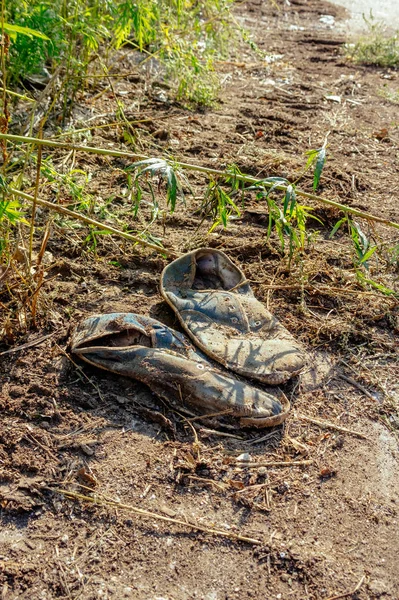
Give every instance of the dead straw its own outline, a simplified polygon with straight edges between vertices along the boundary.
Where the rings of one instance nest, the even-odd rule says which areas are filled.
[[[72,499],[90,503],[99,506],[107,506],[119,509],[123,509],[142,516],[148,518],[176,524],[219,537],[224,537],[233,540],[240,541],[255,545],[261,545],[262,541],[231,532],[223,531],[209,527],[204,526],[169,517],[145,510],[132,505],[125,504],[109,499],[102,499],[81,494],[71,491],[58,488],[57,492],[66,497]]]

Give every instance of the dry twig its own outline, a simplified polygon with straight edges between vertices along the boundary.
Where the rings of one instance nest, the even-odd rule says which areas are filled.
[[[187,477],[190,481],[194,481],[213,486],[217,489],[223,491],[227,489],[226,485],[219,482],[217,482],[211,479],[198,477],[196,476],[188,475]]]
[[[359,582],[353,590],[340,594],[330,597],[326,600],[337,600],[348,597],[353,595],[359,590],[363,583],[365,579],[365,575],[363,575]]]
[[[369,398],[375,402],[376,402],[376,398],[362,385],[354,379],[353,378],[348,376],[341,373],[337,376],[341,379],[345,381],[360,391]]]
[[[284,467],[303,466],[307,466],[312,465],[314,461],[310,459],[299,461],[283,461],[261,462],[256,463],[254,462],[245,462],[237,461],[236,466],[242,468],[246,468],[251,467],[249,468],[268,467]]]
[[[26,343],[19,346],[16,346],[0,353],[0,357],[1,356],[9,354],[33,347],[39,345],[48,339],[59,333],[59,331],[55,331],[55,332],[42,336],[36,339]]]
[[[145,510],[132,505],[125,504],[109,499],[102,499],[81,494],[71,491],[57,488],[56,492],[68,498],[90,503],[99,506],[107,506],[118,509],[123,509],[150,519],[159,520],[183,526],[219,537],[225,537],[233,540],[240,541],[255,545],[262,545],[261,540],[255,539],[231,532],[218,530],[211,527],[207,527],[197,524],[192,523],[169,517]]]
[[[319,426],[324,429],[332,429],[336,430],[353,435],[366,440],[370,440],[370,438],[363,434],[357,431],[346,428],[327,421],[323,421],[303,415],[295,414],[295,417],[303,421],[309,422]]]

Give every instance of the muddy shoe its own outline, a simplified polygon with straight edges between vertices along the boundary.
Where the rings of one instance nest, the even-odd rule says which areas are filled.
[[[243,376],[255,379],[271,385],[279,385],[298,373],[304,365],[304,353],[293,337],[254,296],[248,282],[243,273],[223,252],[212,249],[200,249],[189,253],[169,264],[164,270],[161,277],[161,293],[177,315],[182,326],[199,348],[209,356],[226,367]]]
[[[184,403],[200,408],[204,413],[224,412],[235,419],[234,424],[241,426],[267,427],[279,424],[286,418],[289,408],[288,400],[280,390],[274,389],[265,391],[240,380],[224,370],[196,349],[185,336],[150,318],[125,312],[91,317],[78,326],[72,338],[72,351],[82,359],[95,366],[118,374],[136,379],[148,385],[152,391],[174,404],[180,406]]]

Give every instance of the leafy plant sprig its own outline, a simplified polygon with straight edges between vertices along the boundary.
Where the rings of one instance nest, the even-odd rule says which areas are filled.
[[[347,214],[337,222],[330,234],[331,239],[343,225],[347,224],[349,233],[352,241],[356,256],[356,266],[364,266],[367,271],[369,270],[369,260],[377,250],[377,245],[371,245],[371,241],[362,230],[359,224],[352,219]]]
[[[289,259],[289,265],[296,252],[302,252],[305,248],[306,243],[309,242],[313,234],[306,228],[307,220],[311,218],[323,224],[316,216],[311,214],[312,207],[303,205],[298,202],[295,186],[285,179],[277,177],[270,177],[259,182],[259,184],[246,189],[256,191],[256,199],[267,201],[269,220],[268,219],[267,239],[269,239],[274,228],[279,239],[281,250],[284,254],[286,245],[286,239],[288,239],[289,249],[288,253]],[[281,199],[281,192],[279,200],[277,194],[281,185],[286,186]]]
[[[313,181],[313,190],[316,191],[319,186],[321,174],[325,164],[326,158],[326,154],[327,142],[328,134],[321,148],[308,150],[306,154],[308,157],[305,169],[305,173],[309,169],[315,164],[314,172]]]
[[[139,178],[146,174],[153,176],[157,174],[159,175],[159,188],[162,180],[162,179],[166,182],[167,204],[172,215],[175,210],[178,193],[179,191],[182,195],[182,187],[176,175],[174,168],[165,159],[151,158],[136,162],[126,168],[126,171],[130,171],[134,169],[139,169],[133,182],[137,192],[135,209],[137,214],[138,207],[142,198],[142,190],[139,184]],[[154,206],[157,205],[154,194],[152,193]]]

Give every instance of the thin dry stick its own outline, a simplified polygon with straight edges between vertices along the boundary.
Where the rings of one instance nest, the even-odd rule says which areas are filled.
[[[200,461],[200,451],[201,445],[199,441],[197,433],[194,427],[190,421],[182,414],[174,408],[171,408],[172,411],[180,417],[188,424],[192,431],[194,436],[193,449],[195,449],[197,454],[197,460]],[[178,385],[178,389],[182,405],[184,406],[184,402],[180,385]],[[162,401],[165,406],[165,403],[162,399]]]
[[[156,251],[156,252],[170,256],[175,256],[179,254],[175,251],[165,249],[145,241],[138,237],[105,224],[65,208],[57,204],[54,204],[45,200],[37,198],[36,203],[49,209],[72,218],[100,228],[100,229],[108,231],[128,240]],[[10,188],[11,193],[12,193],[31,202],[34,202],[34,197],[18,190]]]
[[[325,429],[332,429],[336,430],[353,435],[366,440],[370,440],[370,438],[360,432],[343,427],[330,422],[318,420],[304,415],[295,414],[295,417],[303,421],[309,422],[318,426]]]
[[[211,479],[198,477],[190,475],[186,477],[191,481],[195,481],[216,487],[218,490],[225,491],[227,487],[226,485],[217,482]]]
[[[33,347],[42,343],[46,340],[50,338],[59,333],[60,330],[58,330],[54,332],[40,337],[32,341],[10,349],[2,352],[0,352],[0,356],[6,355],[9,354]]]
[[[105,123],[107,124],[98,125],[94,124],[89,127],[71,130],[60,134],[56,137],[60,138],[69,136],[74,135],[78,133],[81,133],[95,129],[104,129],[109,127],[113,127],[122,126],[122,121],[115,121],[117,122]],[[154,119],[144,118],[146,119],[133,120],[129,120],[126,122],[130,125],[134,125],[142,123],[150,122],[154,122]],[[167,119],[171,117],[168,115],[162,118]],[[156,118],[157,121],[161,119],[161,116]]]
[[[258,463],[250,462],[237,461],[236,464],[237,467],[243,468],[274,467],[282,467],[303,466],[307,466],[313,464],[314,460],[308,459],[307,460],[297,461],[283,461],[261,462]]]
[[[3,139],[16,142],[29,143],[39,145],[45,145],[51,147],[67,149],[123,158],[138,160],[148,159],[148,156],[132,153],[86,146],[77,145],[30,137],[19,136],[10,134],[0,133],[0,139]],[[399,230],[399,223],[394,222],[361,210],[297,189],[295,191],[297,195],[313,200],[320,203],[330,205],[341,211],[369,220],[379,222]],[[276,185],[275,182],[268,182],[255,177],[244,174],[233,174],[236,180],[260,185],[282,191],[287,191],[287,185]],[[224,177],[233,175],[225,171],[182,162],[176,164],[181,168],[187,170]]]
[[[44,450],[46,454],[52,458],[54,460],[58,462],[58,458],[50,449],[45,446],[40,442],[29,432],[30,433],[24,434],[23,438],[24,438],[31,443],[35,444]]]
[[[361,290],[353,289],[349,289],[326,286],[322,287],[318,287],[311,285],[291,284],[293,285],[263,285],[263,282],[253,280],[249,280],[254,283],[262,284],[264,289],[271,290],[302,290],[321,293],[335,293],[357,295],[377,296],[380,297],[380,295],[375,292],[370,292]]]
[[[353,590],[340,594],[330,597],[326,600],[338,600],[344,598],[345,598],[354,594],[359,590],[363,583],[365,579],[365,575],[363,575],[359,582]]]
[[[203,427],[203,426],[196,423],[194,423],[194,427],[197,429],[202,433],[213,435],[218,437],[222,437],[241,440],[244,440],[244,438],[240,436],[232,434],[225,432]]]
[[[249,440],[245,440],[247,445],[252,445],[266,441],[277,437],[281,435],[279,431],[273,431],[258,438],[253,439]]]
[[[55,491],[69,498],[91,503],[100,506],[108,506],[114,508],[127,510],[144,517],[176,524],[216,536],[225,537],[234,540],[241,541],[256,545],[260,545],[263,543],[259,540],[230,532],[226,532],[196,524],[165,516],[136,507],[136,506],[124,504],[113,500],[103,500],[93,497],[88,496],[71,491],[60,489]]]
[[[79,372],[93,387],[96,391],[101,401],[105,400],[104,399],[102,394],[98,386],[89,378],[81,367],[76,363],[74,361],[65,351],[63,348],[61,348],[57,343],[55,344],[58,349],[75,367]]]
[[[251,485],[244,488],[240,490],[236,490],[234,493],[238,495],[238,494],[242,494],[249,491],[258,491],[270,485],[270,483],[268,480],[267,482],[260,484]]]
[[[377,400],[366,388],[354,379],[353,378],[340,373],[338,376],[341,379],[345,381],[360,391],[370,399],[376,402]]]

